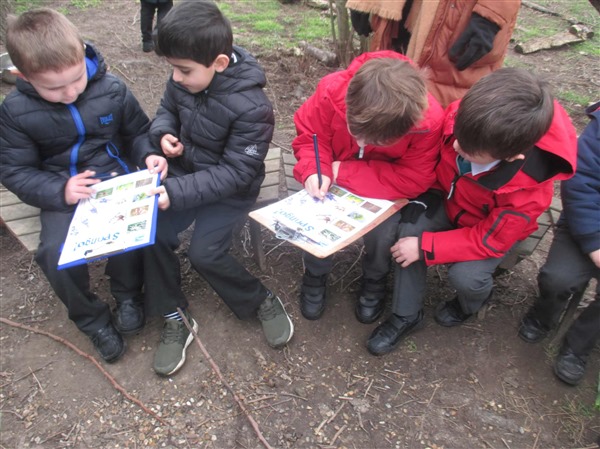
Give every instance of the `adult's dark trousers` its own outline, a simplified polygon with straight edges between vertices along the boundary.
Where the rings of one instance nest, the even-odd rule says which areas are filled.
[[[192,266],[211,286],[238,318],[243,319],[255,316],[257,310],[268,294],[268,290],[256,277],[249,273],[241,263],[230,254],[234,227],[246,217],[255,200],[243,201],[228,200],[230,201],[200,206],[196,208],[175,211],[170,209],[159,214],[158,227],[160,231],[160,239],[167,239],[167,244],[157,247],[164,249],[171,247],[161,255],[165,266],[171,267],[169,272],[171,276],[180,276],[179,260],[174,251],[180,244],[178,234],[195,223],[187,253]]]
[[[396,231],[400,217],[400,212],[397,212],[363,236],[363,240],[365,253],[362,260],[363,279],[376,282],[382,280],[389,274],[391,266],[391,257],[390,248],[395,242]],[[333,255],[325,258],[319,258],[305,251],[303,255],[304,266],[313,276],[322,276],[330,273],[333,265]]]
[[[97,295],[90,291],[88,266],[85,264],[61,270],[57,268],[61,250],[66,237],[73,213],[42,210],[40,215],[41,225],[40,242],[35,259],[47,278],[55,293],[67,308],[69,317],[81,331],[89,335],[105,326],[111,318],[110,309],[107,303],[99,299]],[[106,272],[110,277],[110,291],[117,302],[140,295],[143,284],[142,255],[140,251],[131,251],[119,255],[111,256],[107,261]]]
[[[152,42],[153,23],[155,12],[157,13],[157,24],[160,22],[173,6],[172,0],[162,2],[158,1],[152,2],[141,0],[140,15],[140,23],[143,42]]]
[[[541,323],[551,330],[556,326],[569,301],[573,299],[579,300],[592,278],[600,280],[600,269],[595,265],[587,254],[583,253],[566,226],[560,226],[555,229],[554,236],[547,259],[538,276],[538,282],[540,294],[533,306],[534,314]],[[565,335],[565,341],[575,354],[585,356],[589,354],[600,337],[600,282],[597,282],[595,300],[585,308],[571,326]]]
[[[448,274],[450,283],[457,292],[458,300],[464,313],[471,314],[476,313],[490,297],[493,290],[493,274],[506,255],[502,257],[448,264]],[[392,306],[392,313],[402,316],[413,316],[423,308],[426,289],[427,266],[424,260],[419,260],[404,268],[394,262],[394,288]],[[396,238],[415,237],[421,236],[423,232],[437,232],[454,229],[447,216],[444,207],[439,207],[431,217],[427,217],[425,213],[421,214],[415,223],[399,223]]]

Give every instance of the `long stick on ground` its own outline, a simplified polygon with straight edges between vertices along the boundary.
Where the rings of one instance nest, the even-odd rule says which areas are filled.
[[[262,444],[268,449],[273,449],[264,437],[257,423],[249,413],[241,400],[230,385],[228,383],[223,376],[218,366],[214,361],[208,352],[181,309],[177,308],[178,311],[189,331],[192,333],[197,344],[221,382],[232,395],[234,399],[250,423]]]
[[[10,326],[26,330],[27,331],[46,336],[65,345],[78,354],[92,362],[97,368],[110,382],[116,390],[117,390],[130,401],[136,404],[144,411],[156,419],[164,425],[169,425],[164,420],[153,411],[147,407],[139,400],[128,393],[114,378],[111,374],[107,372],[104,368],[95,358],[79,349],[77,346],[65,339],[49,332],[6,319],[7,318],[0,317],[0,322],[1,322]]]

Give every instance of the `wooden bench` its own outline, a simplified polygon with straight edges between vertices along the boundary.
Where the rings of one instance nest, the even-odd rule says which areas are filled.
[[[265,178],[263,181],[259,195],[252,210],[259,209],[279,200],[286,194],[280,194],[281,176],[282,150],[278,147],[271,147],[269,150],[265,159]],[[254,220],[248,218],[251,245],[254,253],[255,260],[261,271],[266,271],[266,257],[264,251],[261,226]]]
[[[24,203],[15,195],[3,186],[0,185],[0,219],[23,246],[30,252],[34,252],[39,244],[39,237],[41,226],[39,218],[40,210]],[[282,150],[278,147],[271,147],[265,159],[265,178],[262,184],[261,189],[254,208],[260,208],[279,200],[281,196],[280,190],[282,167]],[[265,270],[266,266],[260,225],[253,220],[250,220],[250,238],[256,261],[261,270]],[[302,189],[301,185],[297,183],[300,189],[292,187],[291,191]],[[287,154],[291,156],[293,160],[293,155]]]
[[[296,160],[293,154],[283,151],[278,147],[271,147],[265,159],[265,177],[258,197],[253,209],[257,209],[277,201],[302,189],[302,185],[293,178],[293,170]],[[39,235],[41,228],[39,218],[39,209],[22,203],[16,196],[0,185],[0,218],[10,231],[23,245],[29,251],[35,251],[39,243]],[[496,274],[500,274],[514,268],[519,262],[533,253],[550,227],[556,224],[562,208],[560,199],[554,198],[550,207],[538,219],[539,229],[519,244],[515,250],[501,263]],[[264,271],[266,267],[266,262],[260,225],[253,220],[249,220],[250,239],[256,261],[260,269]]]
[[[23,245],[27,250],[31,252],[37,249],[39,242],[39,235],[41,230],[41,226],[39,218],[40,209],[28,205],[24,203],[15,195],[0,184],[0,220],[5,224],[8,229]]]

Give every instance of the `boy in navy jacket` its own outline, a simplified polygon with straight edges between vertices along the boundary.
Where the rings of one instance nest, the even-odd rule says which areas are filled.
[[[600,281],[600,102],[587,109],[588,114],[592,120],[578,139],[577,170],[574,177],[561,183],[563,211],[557,225],[547,259],[538,276],[539,296],[533,305],[523,318],[518,335],[529,343],[539,342],[555,327],[569,300],[580,300],[592,277]],[[583,377],[589,355],[600,337],[600,282],[597,282],[595,300],[587,306],[569,328],[565,336],[559,353],[555,361],[554,370],[557,377],[566,383],[576,386]]]
[[[96,175],[110,173],[122,174],[137,169],[132,163],[135,151],[142,152],[150,121],[135,98],[122,81],[108,72],[102,56],[89,44],[85,44],[75,26],[63,15],[50,9],[42,8],[29,11],[9,21],[7,36],[7,49],[22,78],[17,80],[17,88],[6,97],[0,108],[0,161],[2,165],[1,182],[26,203],[41,209],[41,226],[40,243],[35,258],[56,294],[66,306],[71,320],[90,338],[101,357],[108,362],[115,362],[125,352],[125,345],[121,335],[135,333],[143,327],[146,313],[166,315],[187,304],[178,284],[167,285],[161,275],[164,268],[156,252],[159,244],[109,257],[105,271],[110,277],[110,290],[116,301],[116,316],[112,319],[109,306],[91,291],[87,264],[58,271],[58,259],[77,203],[93,194],[90,186],[100,182]],[[146,167],[166,177],[167,165],[165,157],[154,155],[146,160]],[[170,372],[177,370],[185,359],[180,359]],[[187,338],[184,344],[189,345],[193,338]]]

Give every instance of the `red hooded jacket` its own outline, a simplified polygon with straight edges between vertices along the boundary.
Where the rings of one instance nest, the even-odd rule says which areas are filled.
[[[435,99],[429,94],[429,106],[422,120],[415,126],[395,145],[384,147],[369,145],[365,147],[363,157],[359,159],[359,146],[347,128],[345,97],[350,80],[361,66],[367,61],[374,58],[393,58],[410,61],[406,56],[390,51],[380,51],[361,55],[352,62],[348,69],[325,76],[319,83],[314,94],[295,112],[294,119],[297,135],[292,144],[297,163],[294,168],[294,176],[303,185],[308,176],[317,173],[312,135],[317,133],[322,174],[333,179],[332,162],[341,161],[336,184],[362,196],[392,200],[416,197],[428,189],[435,181],[435,166],[438,160],[444,111]]]
[[[447,197],[444,203],[447,215],[456,229],[440,232],[424,232],[421,239],[421,248],[424,252],[427,265],[441,264],[501,257],[517,242],[524,239],[537,229],[537,217],[550,206],[553,195],[553,181],[568,179],[574,174],[576,166],[577,146],[576,132],[567,114],[559,104],[555,102],[554,118],[548,131],[526,155],[525,160],[503,161],[491,170],[474,176],[470,173],[459,176],[457,165],[457,154],[453,148],[454,139],[453,132],[454,123],[460,101],[456,101],[448,107],[444,129],[444,138],[441,153],[441,160],[436,169],[437,182],[434,187],[443,191]]]

